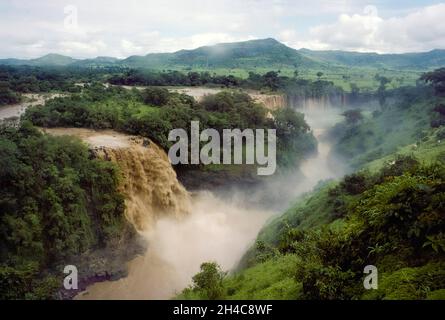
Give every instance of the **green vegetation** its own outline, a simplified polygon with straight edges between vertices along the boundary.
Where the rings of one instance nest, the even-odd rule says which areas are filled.
[[[432,84],[435,90],[435,93],[440,96],[445,96],[445,68],[441,68],[434,71],[425,73],[421,78],[422,79]]]
[[[20,99],[19,95],[9,89],[9,87],[6,83],[2,82],[0,82],[0,106],[3,105],[19,103]]]
[[[19,67],[25,66],[44,69],[55,68],[87,73],[92,72],[114,76],[127,72],[131,69],[149,71],[160,73],[178,72],[184,75],[200,73],[205,73],[214,77],[220,77],[224,85],[237,85],[232,83],[236,78],[247,79],[251,71],[262,75],[274,70],[286,77],[293,77],[296,73],[299,78],[312,81],[321,80],[329,81],[346,91],[351,91],[351,84],[355,85],[363,92],[374,92],[379,86],[379,82],[375,75],[385,76],[389,81],[388,85],[390,89],[408,85],[413,85],[423,71],[442,66],[445,60],[445,50],[438,50],[422,53],[383,55],[372,53],[356,53],[337,51],[313,51],[305,49],[295,50],[273,39],[262,39],[235,43],[229,43],[203,47],[192,50],[182,50],[172,53],[147,54],[146,56],[132,56],[122,60],[109,57],[99,57],[92,59],[78,60],[55,54],[50,54],[40,58],[28,60],[8,59],[0,59],[0,65]]]
[[[57,91],[70,92],[80,92],[80,87],[75,85],[75,78],[79,77],[77,74],[76,76],[66,69],[43,68],[21,67],[14,67],[0,66],[0,88],[5,88],[15,93],[33,93]],[[87,76],[89,72],[84,72],[83,75]]]
[[[343,65],[353,67],[359,67],[389,69],[396,69],[400,70],[407,69],[418,69],[435,68],[443,66],[445,63],[445,50],[433,50],[429,52],[401,54],[381,54],[373,53],[349,52],[336,50],[332,51],[317,51],[305,49],[302,49],[297,51],[304,56],[323,63],[338,65]]]
[[[184,290],[184,296],[193,296],[196,292],[198,295],[196,298],[208,300],[219,300],[224,298],[224,289],[222,283],[225,274],[215,262],[208,262],[202,264],[200,268],[201,271],[192,278],[193,284],[192,286]]]
[[[445,166],[441,164],[423,166],[412,158],[400,158],[393,164],[389,164],[378,173],[360,172],[346,177],[338,184],[324,186],[309,195],[267,226],[259,235],[256,246],[247,255],[244,269],[226,277],[222,283],[226,298],[249,299],[424,299],[438,297],[445,286],[444,260],[445,256],[443,205],[445,198]],[[379,271],[379,290],[366,291],[363,287],[363,267],[370,264],[377,266]],[[193,299],[200,297],[202,288],[194,287],[192,291],[184,291],[181,297]]]
[[[190,130],[190,121],[195,120],[200,121],[200,129],[212,128],[221,133],[223,129],[238,128],[242,130],[248,128],[277,129],[277,145],[278,163],[285,167],[294,164],[315,148],[315,141],[302,115],[290,109],[281,109],[273,112],[276,116],[272,119],[267,117],[267,110],[260,104],[256,103],[245,93],[227,91],[208,96],[198,104],[192,97],[182,94],[169,92],[162,88],[148,88],[142,92],[135,89],[129,90],[119,87],[111,87],[107,88],[100,84],[85,85],[82,93],[54,99],[47,102],[43,107],[29,109],[24,117],[36,125],[47,127],[83,127],[99,129],[114,129],[151,138],[162,147],[167,150],[173,142],[167,140],[170,129],[179,128]]]
[[[188,72],[172,71],[167,71],[163,72],[139,69],[129,69],[122,73],[112,75],[108,80],[109,83],[116,85],[128,85],[133,86],[137,85],[142,86],[208,86],[234,87],[238,86],[243,82],[242,78],[231,75],[221,75],[211,74],[208,72],[200,72],[192,71]]]
[[[0,130],[0,299],[45,299],[52,298],[61,285],[60,276],[55,280],[55,274],[60,274],[63,269],[54,270],[58,263],[66,259],[96,248],[102,248],[125,235],[124,231],[128,226],[123,215],[124,203],[122,195],[117,191],[118,177],[117,169],[112,163],[92,158],[86,146],[78,140],[68,137],[54,137],[43,134],[26,121],[18,128],[3,125]]]
[[[49,100],[44,106],[28,109],[21,124],[4,122],[0,129],[0,299],[53,299],[61,284],[55,277],[63,261],[116,243],[134,232],[123,219],[124,201],[118,191],[119,173],[112,163],[95,159],[80,141],[67,137],[51,137],[40,132],[33,125],[47,127],[80,127],[116,130],[150,138],[166,150],[173,143],[167,140],[171,128],[189,129],[191,120],[200,120],[200,129],[252,128],[277,129],[278,143],[278,163],[282,168],[294,166],[315,148],[315,140],[302,114],[286,108],[270,112],[241,91],[229,90],[207,96],[199,102],[184,94],[170,92],[161,86],[205,86],[252,89],[282,93],[295,102],[308,97],[347,100],[352,106],[372,100],[379,101],[379,108],[373,111],[354,109],[344,111],[345,121],[332,128],[333,151],[344,159],[355,171],[339,181],[320,182],[314,190],[297,199],[287,211],[267,224],[258,236],[255,246],[247,252],[235,274],[227,274],[214,262],[203,263],[191,286],[180,293],[179,298],[192,299],[445,299],[445,237],[444,233],[445,173],[445,131],[444,68],[425,73],[422,78],[428,85],[417,83],[419,72],[443,64],[444,52],[439,50],[421,54],[393,55],[360,54],[341,52],[318,52],[291,49],[271,39],[187,50],[169,54],[153,54],[121,60],[106,57],[84,60],[77,60],[58,55],[50,55],[27,62],[13,59],[0,61],[0,78],[0,105],[19,102],[23,92],[69,92],[70,95]],[[363,288],[363,268],[371,263],[379,269],[379,289],[368,291]],[[224,175],[226,169],[239,178],[245,176],[244,167],[211,165],[192,169]],[[145,85],[145,90],[126,89],[118,85]],[[215,54],[215,49],[224,49],[225,54]]]
[[[249,70],[266,67],[278,69],[296,68],[303,69],[319,69],[325,67],[346,67],[384,69],[405,69],[410,70],[440,67],[445,63],[445,55],[444,50],[433,50],[429,52],[404,54],[383,54],[337,51],[316,51],[305,49],[296,50],[270,38],[232,43],[223,43],[212,46],[206,46],[190,50],[182,50],[172,53],[164,53],[148,54],[144,56],[132,56],[122,60],[109,57],[98,57],[94,59],[79,60],[57,54],[49,54],[39,58],[30,60],[8,59],[1,59],[0,64],[11,65],[50,66],[66,66],[95,67],[115,65],[122,65],[134,68],[157,69],[203,69],[240,69]]]
[[[445,146],[441,141],[445,135],[444,126],[433,121],[442,110],[443,98],[432,95],[432,88],[421,86],[390,92],[382,110],[364,116],[361,112],[354,110],[345,113],[345,122],[334,128],[336,149],[345,152],[351,164],[365,169],[347,175],[339,181],[321,182],[313,191],[302,196],[282,215],[269,222],[259,234],[255,245],[245,255],[238,270],[224,277],[222,284],[225,298],[252,299],[444,299],[445,279],[445,207]],[[366,265],[375,265],[378,269],[378,290],[365,290],[363,284],[364,275],[363,270]],[[193,287],[191,291],[184,291],[180,297],[190,299],[200,298],[203,288]],[[382,150],[379,154],[371,153],[376,147]]]
[[[235,300],[240,299],[278,299],[283,300],[290,299],[294,299],[300,289],[298,284],[293,280],[294,268],[297,258],[294,254],[280,256],[248,269],[237,275],[224,278],[220,283],[218,287],[220,294],[219,298],[224,299],[231,299]],[[209,288],[214,286],[200,286],[193,285],[185,290],[176,298],[181,299],[189,299],[193,300],[202,299],[207,299],[207,297],[202,295]]]
[[[122,61],[123,64],[133,67],[142,68],[160,69],[167,68],[205,68],[209,69],[218,68],[236,68],[249,69],[267,66],[271,68],[277,68],[289,66],[294,67],[298,66],[315,67],[318,63],[309,58],[304,57],[295,50],[284,45],[273,39],[264,39],[233,43],[218,44],[214,46],[206,46],[191,50],[183,50],[169,54],[149,54],[145,56],[132,56]]]
[[[430,87],[415,87],[401,88],[388,93],[387,101],[382,110],[376,110],[371,113],[362,113],[360,121],[352,121],[351,116],[352,111],[357,114],[358,110],[345,112],[345,121],[336,125],[330,132],[334,143],[334,153],[348,160],[353,168],[359,168],[369,162],[386,156],[409,144],[419,145],[422,140],[426,139],[437,114],[433,110],[437,103]]]

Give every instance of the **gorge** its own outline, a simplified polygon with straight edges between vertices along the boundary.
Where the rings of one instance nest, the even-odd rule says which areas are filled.
[[[318,141],[318,152],[302,162],[300,166],[274,176],[257,186],[248,189],[232,184],[229,189],[224,188],[208,190],[204,188],[187,191],[178,180],[164,150],[150,139],[109,130],[97,130],[67,127],[40,129],[53,136],[68,135],[78,137],[87,144],[94,157],[115,163],[120,169],[121,178],[118,189],[125,199],[125,218],[138,232],[146,246],[145,253],[130,260],[128,264],[128,275],[117,280],[92,283],[75,299],[162,299],[171,298],[190,284],[191,277],[198,271],[201,263],[205,261],[216,261],[227,271],[235,269],[245,253],[253,243],[258,233],[267,221],[281,212],[299,195],[312,189],[318,181],[340,176],[342,172],[332,161],[328,161],[330,145],[323,136],[324,131],[340,119],[341,108],[317,105],[315,100],[313,106],[290,105],[306,115],[306,119]],[[284,96],[275,95],[266,99],[266,107],[270,110],[283,105]]]
[[[75,299],[167,299],[172,297],[190,284],[191,276],[196,273],[202,261],[216,261],[226,270],[233,270],[252,243],[267,220],[281,212],[291,200],[315,186],[319,180],[339,177],[343,171],[328,161],[330,144],[323,138],[324,130],[339,120],[339,109],[334,108],[320,120],[321,111],[305,110],[308,122],[313,128],[319,143],[317,154],[303,162],[299,170],[293,170],[287,174],[271,180],[255,190],[245,191],[236,188],[229,192],[221,193],[202,190],[187,193],[179,183],[164,153],[158,154],[158,147],[151,142],[148,147],[139,146],[129,148],[114,140],[123,139],[127,141],[136,139],[112,133],[81,134],[77,129],[74,133],[89,143],[95,145],[96,154],[116,162],[123,170],[124,179],[123,183],[127,206],[127,217],[147,242],[146,253],[128,262],[128,276],[118,280],[95,283],[84,292],[78,295]],[[132,184],[143,179],[134,177],[141,174],[141,170],[135,168],[141,163],[137,160],[132,166],[128,160],[143,159],[145,166],[159,168],[158,175],[149,175],[151,170],[145,169],[143,175],[152,182],[152,186],[145,189]],[[146,212],[151,212],[147,220]],[[268,202],[265,206],[264,199]]]

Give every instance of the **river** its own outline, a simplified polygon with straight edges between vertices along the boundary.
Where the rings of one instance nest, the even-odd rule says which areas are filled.
[[[10,105],[0,106],[0,120],[11,118],[19,118],[26,110],[29,107],[45,104],[43,103],[47,100],[64,95],[55,93],[49,94],[50,93],[40,94],[34,93],[32,94],[23,94],[24,98],[24,101],[17,104]]]

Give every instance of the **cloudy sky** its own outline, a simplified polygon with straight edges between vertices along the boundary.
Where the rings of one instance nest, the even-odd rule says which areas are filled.
[[[445,2],[425,0],[304,0],[222,0],[218,1],[188,0],[42,0],[0,0],[0,57],[34,58],[52,52],[80,58],[103,56],[125,57],[136,54],[140,55],[152,52],[169,52],[222,42],[229,42],[272,37],[294,48],[327,49],[337,49],[357,51],[396,52],[426,51],[436,48],[445,48]]]

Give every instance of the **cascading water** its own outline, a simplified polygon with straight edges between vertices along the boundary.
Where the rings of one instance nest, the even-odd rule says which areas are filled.
[[[79,137],[88,144],[95,155],[99,158],[114,162],[119,166],[121,175],[119,190],[125,197],[126,210],[125,214],[128,221],[141,233],[151,229],[158,218],[168,216],[180,218],[187,214],[190,208],[190,195],[179,182],[166,154],[163,150],[150,140],[118,133],[110,130],[104,131],[99,131],[77,128],[53,128],[42,130],[54,135],[71,135]]]
[[[295,94],[290,93],[286,95],[287,105],[292,106],[298,106],[298,108],[302,110],[309,111],[328,110],[333,108],[342,107],[346,106],[348,102],[348,95],[344,93],[330,94],[326,94],[318,96],[295,95]]]
[[[327,130],[342,119],[340,113],[343,111],[339,108],[333,107],[327,109],[323,108],[316,109],[318,108],[310,107],[296,110],[305,114],[305,119],[312,129],[315,137],[318,143],[318,151],[317,155],[303,162],[300,168],[306,178],[306,185],[313,186],[319,181],[343,176],[346,170],[345,165],[330,155],[331,147],[330,143],[325,135]]]
[[[155,221],[162,216],[169,215],[179,218],[189,211],[190,203],[190,197],[184,187],[180,184],[176,178],[176,174],[170,164],[167,156],[164,151],[151,141],[138,138],[132,138],[130,146],[123,148],[114,148],[104,147],[96,149],[96,153],[98,157],[113,161],[120,167],[120,171],[122,175],[120,190],[125,196],[126,208],[126,216],[129,222],[133,224],[138,231],[145,231],[154,225]]]

